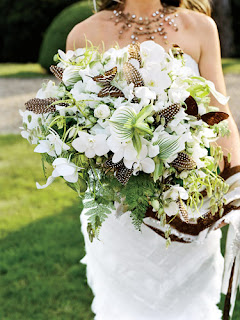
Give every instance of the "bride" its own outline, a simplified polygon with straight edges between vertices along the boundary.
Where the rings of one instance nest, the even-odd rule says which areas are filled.
[[[92,310],[96,315],[94,320],[166,320],[221,320],[222,312],[217,305],[220,300],[224,263],[224,259],[220,251],[221,227],[225,225],[224,221],[201,242],[184,243],[173,242],[166,251],[165,246],[165,240],[146,225],[142,225],[142,232],[136,231],[131,222],[129,215],[119,213],[121,208],[117,207],[103,225],[99,235],[100,241],[89,242],[87,231],[87,218],[83,210],[81,214],[82,233],[85,239],[86,255],[80,262],[87,264],[87,274],[88,284],[92,289],[95,297],[92,303]],[[153,40],[167,51],[176,43],[183,51],[186,64],[195,70],[196,75],[200,75],[214,83],[218,91],[226,96],[226,89],[221,64],[221,57],[218,31],[215,23],[210,16],[211,8],[208,0],[163,0],[124,0],[120,1],[102,0],[100,4],[100,11],[84,21],[75,26],[68,36],[66,49],[71,50],[85,46],[85,39],[89,40],[96,46],[103,46],[107,49],[118,43],[121,48],[132,42],[137,41]],[[224,154],[232,153],[231,167],[240,165],[240,140],[238,130],[228,105],[223,106],[211,95],[211,103],[230,115],[228,121],[231,132],[230,138],[225,137],[218,139],[218,144],[222,147]],[[149,21],[147,32],[143,32],[141,21]],[[219,163],[221,172],[224,168],[223,161]]]

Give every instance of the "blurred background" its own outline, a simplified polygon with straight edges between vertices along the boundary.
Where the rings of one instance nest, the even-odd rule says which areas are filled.
[[[24,103],[35,96],[44,79],[55,79],[48,72],[49,67],[53,62],[53,57],[59,48],[65,50],[66,37],[73,26],[93,14],[92,1],[62,0],[10,0],[0,0],[1,17],[0,22],[0,109],[2,114],[0,124],[0,283],[0,320],[89,320],[94,318],[90,308],[93,296],[87,284],[85,266],[78,262],[85,254],[83,238],[80,231],[79,215],[81,211],[81,204],[75,193],[65,186],[61,178],[46,190],[35,190],[35,180],[41,183],[45,181],[39,154],[33,154],[33,147],[20,137],[19,127],[21,123],[18,109],[24,109]],[[231,97],[230,108],[240,131],[239,85],[240,75],[240,0],[213,0],[213,16],[219,28],[222,51],[222,62],[228,93]],[[233,320],[240,320],[240,298],[238,294]],[[224,254],[227,226],[223,228],[222,253]],[[224,295],[219,306],[223,309]]]

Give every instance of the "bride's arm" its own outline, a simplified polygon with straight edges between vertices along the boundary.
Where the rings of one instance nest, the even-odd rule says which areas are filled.
[[[216,89],[223,94],[226,95],[226,87],[224,78],[223,73],[221,61],[221,53],[219,37],[218,30],[216,24],[213,19],[207,17],[204,19],[203,28],[205,30],[201,30],[201,53],[199,65],[200,73],[203,77],[207,79],[212,81],[215,85]],[[221,146],[225,156],[229,151],[232,155],[231,160],[231,166],[240,165],[240,138],[238,128],[233,118],[229,105],[223,106],[211,95],[211,104],[219,107],[221,111],[225,112],[229,114],[228,122],[231,133],[229,137],[222,137],[217,140],[217,144]],[[219,165],[221,171],[223,170],[223,160]]]
[[[211,81],[215,84],[216,90],[227,96],[225,82],[222,68],[221,59],[221,51],[218,30],[216,24],[212,18],[206,17],[204,20],[203,28],[201,34],[201,53],[199,65],[200,73],[203,77]],[[211,105],[218,106],[220,110],[229,114],[228,122],[231,133],[229,137],[222,137],[217,140],[217,144],[221,146],[223,150],[224,155],[227,155],[229,151],[231,155],[231,166],[240,165],[240,138],[238,128],[234,120],[230,109],[228,104],[224,106],[222,105],[211,95]],[[224,161],[219,163],[220,170],[222,171],[224,166]],[[220,228],[226,225],[226,223],[222,222],[219,227]]]

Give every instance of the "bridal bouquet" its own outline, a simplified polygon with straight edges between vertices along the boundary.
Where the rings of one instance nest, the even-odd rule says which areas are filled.
[[[184,54],[177,45],[167,52],[159,45],[151,40],[121,48],[112,48],[102,53],[96,48],[91,46],[64,53],[60,49],[55,57],[57,65],[50,68],[52,72],[60,81],[59,85],[51,81],[43,84],[36,97],[27,102],[25,111],[20,111],[23,118],[22,136],[37,145],[33,151],[42,154],[43,163],[48,162],[52,168],[52,174],[48,177],[45,185],[36,184],[38,189],[47,187],[58,177],[63,177],[71,188],[77,191],[78,195],[83,198],[88,217],[88,232],[91,241],[98,236],[101,225],[108,216],[116,203],[122,203],[123,212],[129,211],[135,227],[140,230],[147,210],[150,206],[162,225],[166,224],[166,217],[173,219],[178,216],[187,223],[194,221],[194,214],[199,211],[203,202],[202,190],[206,192],[210,200],[210,208],[212,216],[217,212],[223,213],[224,196],[227,192],[229,186],[219,174],[218,162],[224,157],[220,146],[209,145],[220,137],[230,134],[227,124],[228,114],[219,111],[217,107],[210,106],[210,92],[223,106],[229,99],[216,91],[213,83],[193,73],[192,69],[185,65]],[[166,229],[165,236],[169,240],[170,229]]]

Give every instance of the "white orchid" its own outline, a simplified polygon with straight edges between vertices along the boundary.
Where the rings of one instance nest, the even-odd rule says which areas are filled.
[[[133,162],[128,161],[128,169],[131,165],[132,163],[133,167],[133,174],[135,175],[140,171],[142,171],[149,174],[154,172],[155,168],[155,162],[149,157],[148,156],[148,149],[147,145],[142,145],[142,148],[136,160]],[[125,161],[124,163],[126,163]]]
[[[43,99],[53,97],[57,98],[61,98],[63,97],[65,93],[65,89],[64,87],[60,87],[55,84],[56,83],[50,80],[47,84],[45,83],[42,84],[42,88],[38,90],[37,95],[36,93],[36,98]]]
[[[155,42],[151,40],[147,41],[145,41],[140,44],[140,48],[141,54],[143,58],[144,64],[144,66],[153,63],[159,64],[159,65],[163,62],[167,55],[167,54],[164,48]]]
[[[66,151],[70,149],[70,147],[62,141],[57,133],[51,132],[46,138],[45,140],[40,140],[38,145],[34,150],[34,152],[41,153],[46,153],[51,156],[53,157],[61,155],[63,151]]]
[[[172,82],[167,72],[168,71],[162,70],[161,66],[157,64],[152,63],[152,64],[147,67],[148,68],[141,69],[141,74],[142,74],[145,85],[147,86],[158,95],[160,95],[170,86]]]
[[[54,169],[51,176],[48,177],[46,184],[42,185],[38,183],[36,183],[37,189],[43,189],[49,186],[55,179],[56,178],[61,176],[68,182],[72,183],[76,183],[78,180],[78,173],[82,168],[79,167],[65,158],[58,158],[53,161],[52,165]]]
[[[133,145],[134,144],[130,141],[126,142],[123,142],[115,137],[116,136],[111,135],[108,139],[107,142],[110,149],[114,154],[112,160],[115,163],[119,162],[120,160],[124,158],[124,162],[126,166],[130,169],[132,168],[132,165],[128,166],[128,161],[131,163],[133,163],[137,156],[137,152]]]
[[[142,108],[142,107],[147,105],[152,101],[156,99],[156,93],[152,91],[147,87],[139,87],[135,88],[135,95],[136,97],[141,99],[140,107]]]
[[[182,187],[178,184],[177,185],[171,186],[171,188],[164,192],[163,193],[163,198],[164,200],[169,199],[171,199],[175,201],[180,197],[182,199],[187,200],[189,196],[188,197],[188,192]]]
[[[98,156],[102,156],[108,153],[110,149],[109,148],[106,139],[107,139],[107,135],[103,134],[91,135],[86,132],[82,131],[79,131],[78,134],[79,137],[75,139],[72,143],[72,145],[77,151],[81,153],[85,153],[86,157],[91,158],[92,158],[96,155]]]
[[[78,63],[83,59],[84,55],[84,54],[86,50],[85,48],[79,48],[74,51],[72,50],[68,50],[66,53],[59,49],[58,52],[59,58],[60,56],[61,61],[62,62],[58,63],[58,67],[67,68],[65,67],[69,66],[69,63],[74,62]]]

